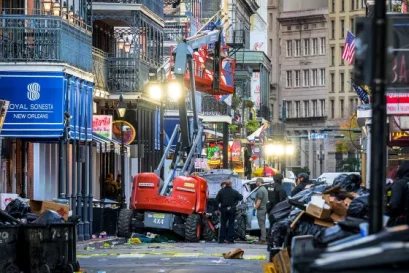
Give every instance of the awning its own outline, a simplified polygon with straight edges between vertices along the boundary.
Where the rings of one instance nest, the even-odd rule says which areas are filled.
[[[97,152],[109,152],[111,148],[111,145],[109,144],[114,144],[114,149],[115,153],[120,154],[120,152],[121,142],[115,139],[110,139],[102,136],[95,133],[93,133],[93,141],[100,144],[105,144],[103,145],[97,145]],[[130,155],[130,145],[126,144],[124,145],[126,154],[127,152],[128,158]]]

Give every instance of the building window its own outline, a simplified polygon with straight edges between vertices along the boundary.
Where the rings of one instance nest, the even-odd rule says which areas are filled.
[[[310,86],[310,75],[309,70],[304,70],[303,74],[303,78],[304,82],[303,81],[303,86],[306,87]]]
[[[286,74],[286,87],[292,87],[292,71],[287,71]]]
[[[293,102],[289,101],[287,103],[287,114],[288,118],[291,118],[292,116],[292,103]]]
[[[344,118],[344,113],[345,115],[344,110],[344,101],[342,98],[340,101],[340,114],[341,118]]]
[[[344,46],[342,46],[340,47],[341,61],[341,65],[344,65],[344,59],[342,58],[344,49]]]
[[[344,38],[345,36],[345,26],[344,22],[345,24],[344,20],[342,20],[340,21],[341,27],[341,38]]]
[[[301,55],[301,40],[295,40],[295,55],[293,56],[297,57]]]
[[[355,36],[355,21],[353,17],[351,20],[350,18],[350,25],[351,31]]]
[[[325,85],[325,80],[326,74],[325,69],[320,69],[320,85],[323,86]]]
[[[353,9],[354,11],[355,1],[353,0],[351,0],[351,8],[350,6],[352,12]],[[358,1],[360,0],[356,0]]]
[[[324,37],[320,39],[321,41],[320,54],[324,55],[325,53],[326,55],[326,38]]]
[[[335,13],[335,0],[331,0],[331,12],[334,13]]]
[[[317,69],[313,69],[312,72],[312,86],[317,86],[318,84],[318,71]]]
[[[334,100],[332,100],[330,101],[331,113],[331,118],[334,119],[335,113],[335,107]]]
[[[287,30],[290,31],[291,31],[291,26],[287,26]]]
[[[320,110],[321,116],[325,116],[325,99],[321,99],[320,102]]]
[[[309,101],[304,101],[304,117],[309,117]]]
[[[305,24],[304,27],[305,31],[306,30],[309,28],[309,24]]]
[[[290,57],[292,56],[292,40],[288,40],[286,41],[287,51],[287,55],[285,56]]]
[[[335,39],[335,21],[331,21],[331,39]]]
[[[345,0],[341,0],[341,12],[344,12],[345,10]]]
[[[344,86],[344,79],[345,81],[344,77],[344,73],[342,73],[344,72],[340,73],[340,91],[343,92],[345,91]]]
[[[271,13],[269,13],[269,23],[268,21],[269,25],[269,30],[273,30],[273,14]]]
[[[296,101],[295,103],[295,107],[296,113],[295,112],[296,116],[294,117],[299,118],[300,116],[300,101]]]
[[[349,85],[349,91],[352,92],[353,91],[352,82],[353,76],[353,72],[350,72],[350,76],[351,82]]]
[[[349,102],[350,106],[349,105],[350,109],[349,109],[351,114],[353,114],[355,110],[355,104],[354,106],[355,100],[356,99],[350,99],[350,104]]]
[[[300,70],[296,70],[295,73],[295,87],[300,87],[301,78],[301,74]]]
[[[271,107],[271,119],[274,120],[274,104],[272,104]]]
[[[269,39],[269,52],[270,56],[272,56],[273,48],[273,40],[271,39]]]
[[[334,73],[331,73],[330,77],[331,83],[331,88],[330,92],[334,92],[335,88],[335,77]]]
[[[313,49],[312,47],[313,52],[312,55],[317,55],[318,53],[318,38],[315,38],[311,41],[313,41]]]
[[[308,39],[304,39],[304,56],[306,56],[310,55],[310,40]]]
[[[331,47],[331,66],[334,66],[335,64],[335,48],[333,47]]]
[[[318,112],[317,114],[318,109],[317,100],[312,100],[312,116],[314,117],[318,116]]]
[[[315,28],[313,29],[317,28],[317,24],[312,24],[312,28]]]
[[[360,9],[359,8],[360,1],[358,0],[356,2],[356,9]]]

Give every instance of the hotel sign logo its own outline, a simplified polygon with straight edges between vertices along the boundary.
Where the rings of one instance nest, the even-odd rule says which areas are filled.
[[[35,101],[39,99],[40,97],[40,85],[37,83],[30,83],[32,84],[28,84],[27,89],[27,98],[31,101]]]

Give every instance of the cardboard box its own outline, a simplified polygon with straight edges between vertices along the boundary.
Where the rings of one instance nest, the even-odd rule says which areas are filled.
[[[66,222],[68,219],[69,210],[69,206],[52,202],[52,201],[31,200],[30,201],[30,205],[31,211],[32,213],[40,215],[42,213],[47,210],[52,210],[56,212],[63,217],[63,218]]]
[[[330,227],[334,226],[334,223],[329,221],[325,221],[318,219],[314,219],[314,224],[325,227]]]
[[[12,201],[18,198],[18,194],[8,193],[0,193],[0,208],[1,210],[5,210],[8,204]]]
[[[319,219],[327,219],[330,217],[331,213],[331,209],[326,208],[317,206],[311,203],[309,203],[307,207],[306,213],[309,215]]]
[[[263,272],[266,273],[277,273],[277,271],[276,271],[273,263],[263,262],[262,264],[261,262],[262,269],[263,267]]]
[[[274,256],[273,261],[274,266],[276,273],[291,273],[291,268],[290,259],[287,248],[286,248],[282,250],[278,253],[278,254]]]
[[[345,201],[333,201],[335,202],[331,202],[331,209],[337,214],[341,216],[346,216],[347,214],[348,207],[347,206],[344,202]]]
[[[335,222],[339,222],[344,220],[346,218],[343,216],[341,216],[335,213],[332,213],[330,216],[331,219]]]

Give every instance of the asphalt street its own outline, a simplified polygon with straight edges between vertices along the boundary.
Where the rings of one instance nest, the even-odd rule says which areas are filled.
[[[76,253],[83,272],[94,273],[115,273],[136,272],[157,273],[161,272],[165,273],[176,272],[186,273],[225,272],[239,273],[262,272],[261,262],[266,262],[268,254],[265,246],[246,244],[236,244],[232,245],[228,244],[204,243],[164,243],[158,244],[118,245],[100,249],[95,249],[81,250]],[[235,248],[240,248],[244,250],[244,257],[240,260],[224,259],[221,253],[227,253]]]

